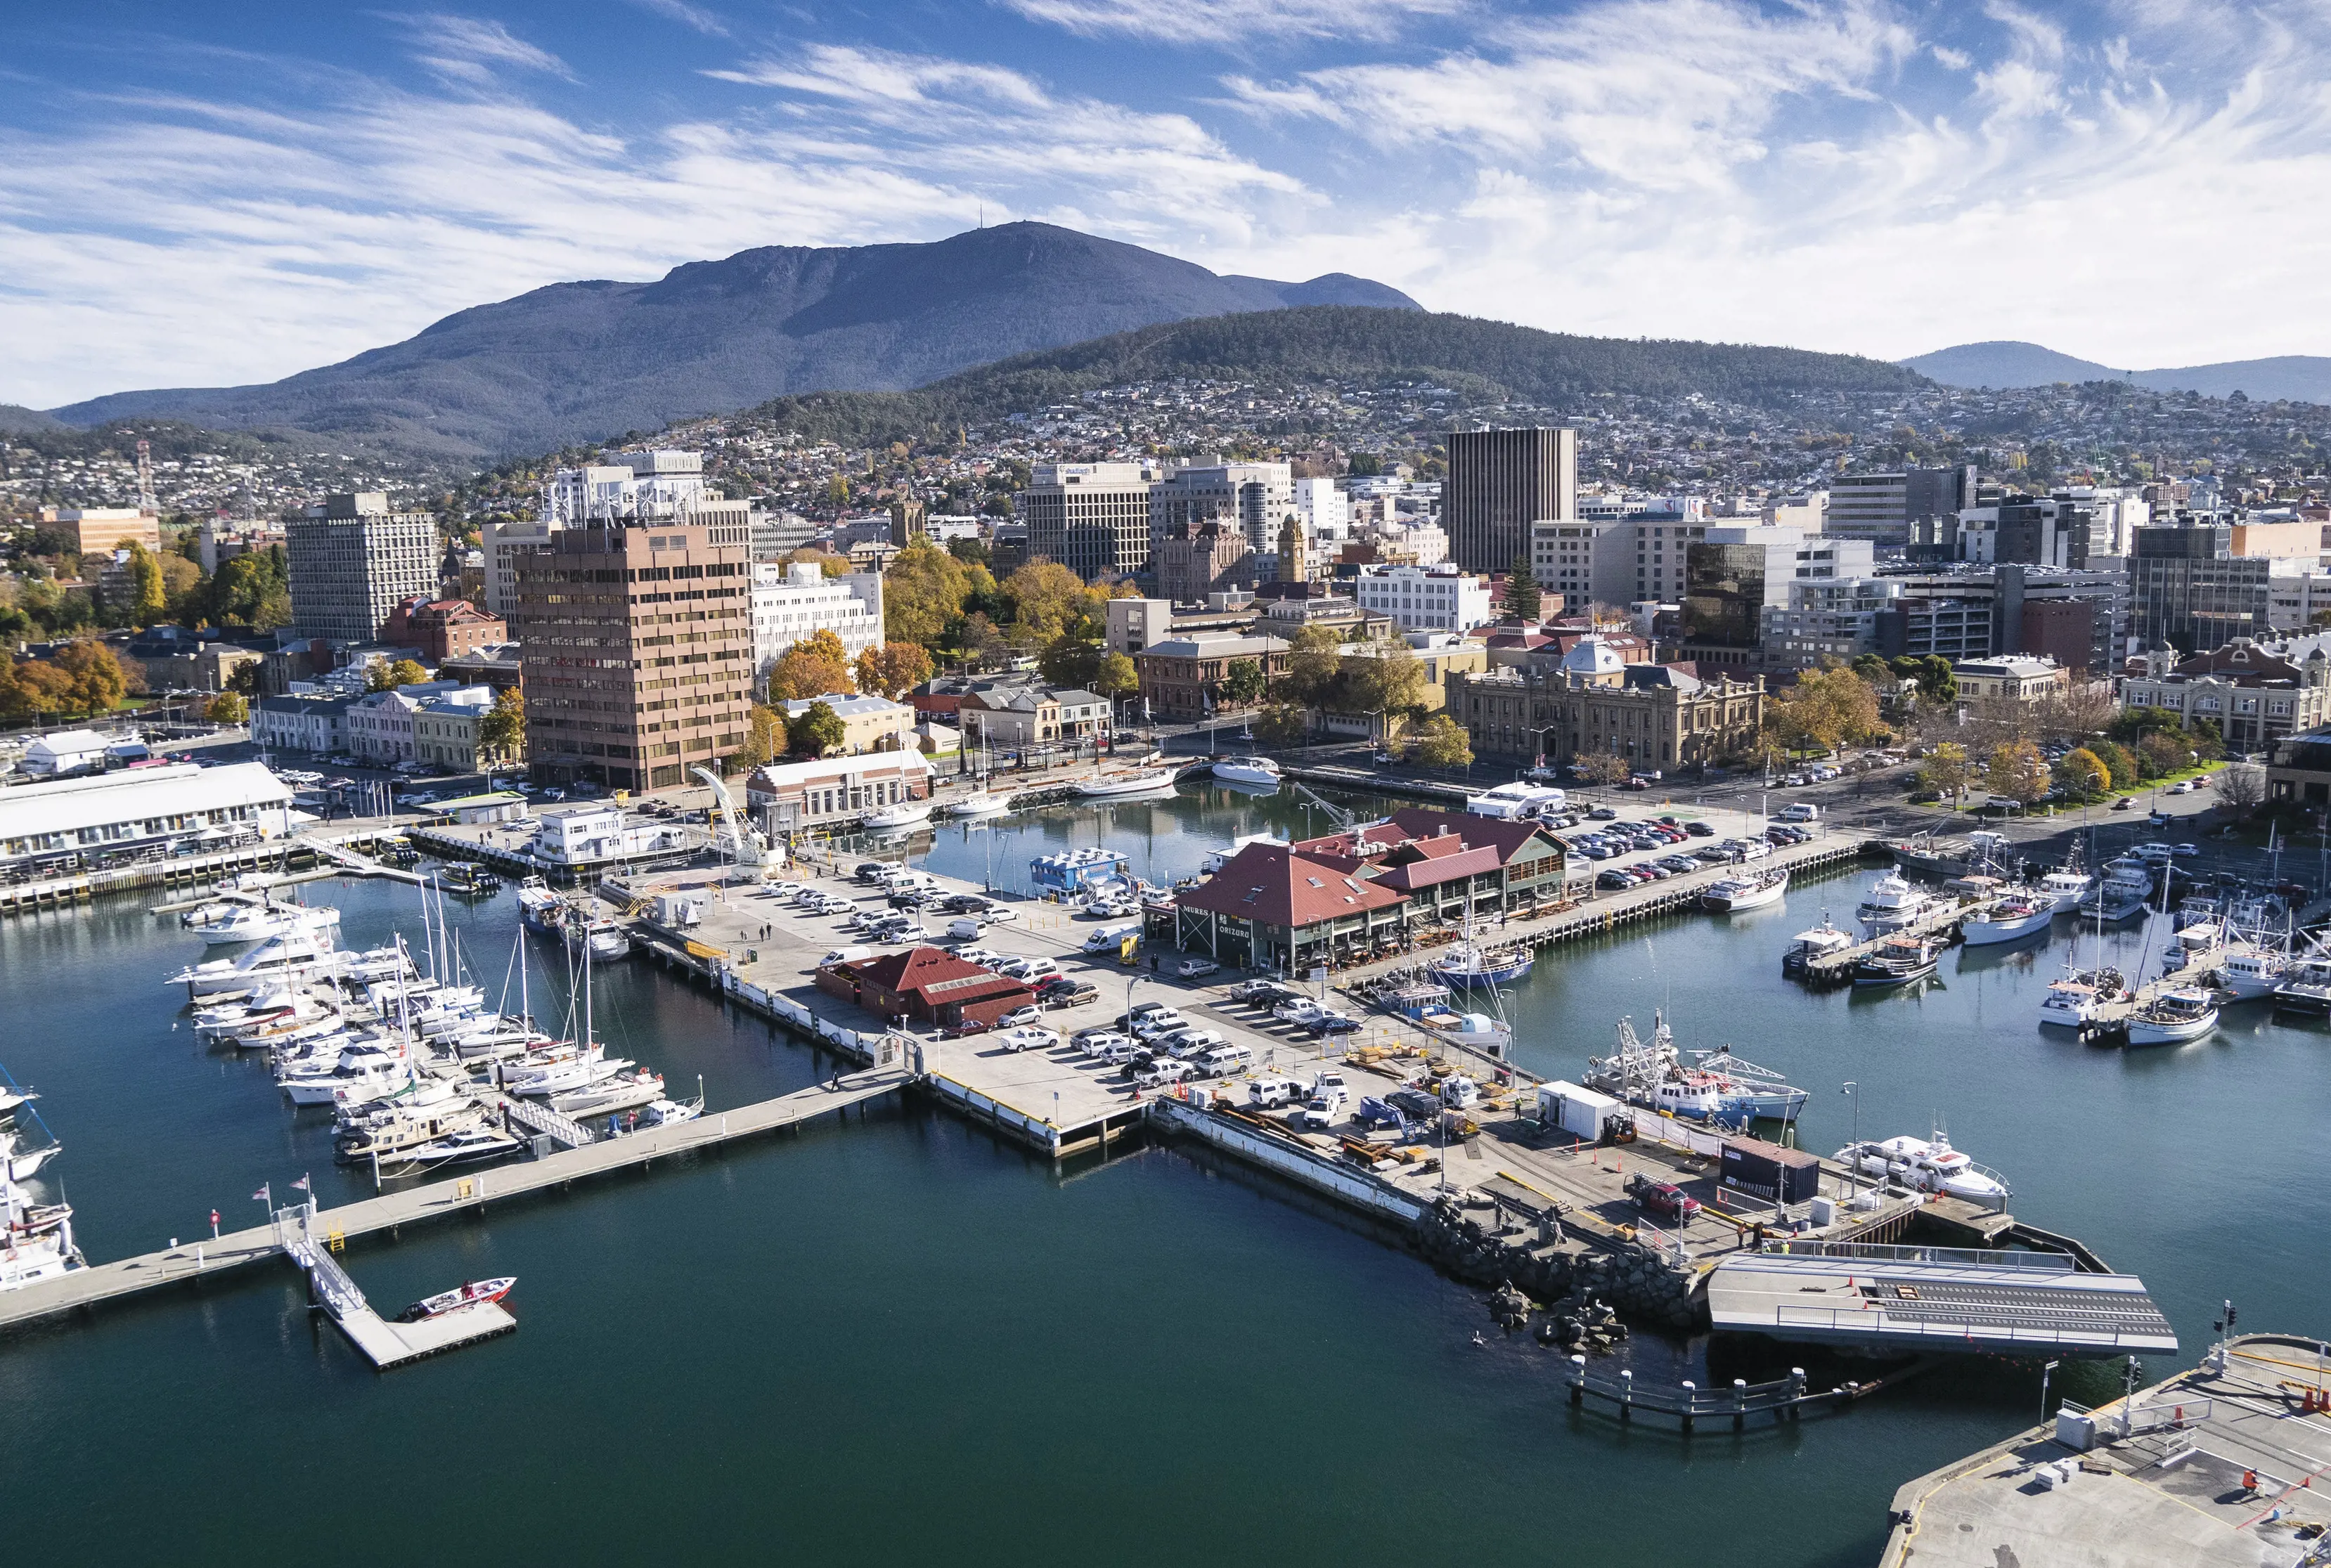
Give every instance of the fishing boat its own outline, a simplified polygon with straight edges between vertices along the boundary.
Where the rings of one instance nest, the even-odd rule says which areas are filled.
[[[2127,1044],[2134,1046],[2175,1043],[2193,1040],[2212,1031],[2218,1022],[2218,1010],[2209,991],[2194,987],[2176,987],[2163,991],[2150,1003],[2129,1016],[2126,1026]]]
[[[2099,905],[2097,917],[2107,925],[2132,918],[2145,911],[2154,891],[2154,870],[2145,862],[2127,856],[2107,862],[2098,886]]]
[[[1155,767],[1102,775],[1079,783],[1073,786],[1080,798],[1108,801],[1160,797],[1173,794],[1177,781],[1176,770],[1166,767]]]
[[[2080,869],[2076,851],[2062,866],[2041,877],[2036,890],[2052,901],[2058,913],[2075,910],[2088,897],[2097,880]]]
[[[562,934],[570,952],[578,952],[586,946],[595,962],[610,962],[628,957],[633,950],[632,939],[627,930],[612,917],[604,916],[585,916],[570,907],[562,924]]]
[[[1005,814],[1012,809],[1010,794],[982,789],[966,795],[950,803],[947,808],[948,816],[959,820],[981,820]]]
[[[1813,961],[1854,946],[1855,939],[1851,934],[1835,927],[1825,910],[1822,926],[1796,934],[1784,955],[1783,966],[1784,974],[1803,975]]]
[[[515,1286],[515,1276],[470,1282],[456,1288],[414,1302],[397,1315],[395,1322],[414,1323],[458,1310],[502,1301]]]
[[[1283,775],[1280,765],[1269,756],[1253,755],[1216,762],[1213,768],[1213,777],[1220,782],[1275,792],[1282,786]]]
[[[1976,1163],[1951,1145],[1946,1136],[1937,1129],[1927,1141],[1907,1136],[1854,1143],[1836,1153],[1835,1160],[1860,1174],[1878,1177],[1916,1192],[1937,1193],[1986,1205],[2000,1203],[2012,1194],[2003,1176]]]
[[[2228,954],[2220,965],[2217,974],[2218,984],[2236,1001],[2261,1000],[2270,997],[2286,978],[2291,962],[2287,953],[2263,949]]]
[[[1780,1073],[1738,1057],[1728,1044],[1714,1050],[1695,1050],[1689,1053],[1695,1059],[1695,1070],[1714,1079],[1719,1087],[1725,1117],[1794,1121],[1809,1099],[1808,1092],[1786,1084]]]
[[[1934,896],[1896,872],[1890,871],[1879,877],[1864,898],[1856,914],[1865,936],[1874,937],[1889,934],[1915,922],[1934,906]]]
[[[2031,889],[2010,889],[1962,922],[1962,939],[1970,946],[1991,946],[2014,942],[2050,931],[2059,907],[2051,897]]]
[[[885,806],[869,813],[862,818],[862,827],[876,832],[896,832],[925,824],[930,821],[934,808],[929,801],[909,801]]]
[[[2291,961],[2270,993],[2274,1007],[2279,1011],[2321,1015],[2331,1014],[2331,957],[2317,955]]]
[[[1937,945],[1925,938],[1898,936],[1886,938],[1875,950],[1857,960],[1852,968],[1851,984],[1858,988],[1873,988],[1902,985],[1934,974],[1939,964]]]
[[[1723,913],[1741,912],[1778,903],[1785,894],[1791,876],[1786,867],[1759,873],[1747,873],[1721,879],[1703,893],[1701,902],[1708,910]]]
[[[504,886],[501,877],[489,867],[467,862],[455,862],[445,867],[437,875],[438,885],[443,889],[459,895],[487,896],[497,892]]]
[[[559,913],[566,900],[548,888],[541,877],[530,874],[520,882],[518,896],[520,921],[528,928],[547,934],[554,934],[558,928]]]
[[[1655,1013],[1655,1031],[1648,1043],[1636,1035],[1628,1019],[1618,1024],[1619,1050],[1610,1057],[1590,1059],[1584,1081],[1589,1086],[1637,1106],[1684,1117],[1743,1127],[1755,1119],[1793,1120],[1807,1101],[1806,1092],[1786,1084],[1778,1073],[1735,1056],[1729,1047],[1691,1052],[1692,1063],[1683,1062],[1662,1014]]]
[[[1525,947],[1491,948],[1469,941],[1460,941],[1429,965],[1434,977],[1454,987],[1490,986],[1507,984],[1527,976],[1534,964],[1534,955]]]
[[[2125,979],[2117,969],[2078,970],[2069,968],[2063,975],[2050,983],[2039,1005],[2040,1022],[2079,1029],[2096,1019],[2103,1004],[2118,999],[2125,989]]]

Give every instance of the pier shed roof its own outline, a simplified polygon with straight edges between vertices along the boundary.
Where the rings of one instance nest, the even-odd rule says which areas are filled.
[[[1181,906],[1247,919],[1268,927],[1301,927],[1400,904],[1404,896],[1373,881],[1343,872],[1331,864],[1298,854],[1287,846],[1251,842],[1205,882],[1175,895]]]

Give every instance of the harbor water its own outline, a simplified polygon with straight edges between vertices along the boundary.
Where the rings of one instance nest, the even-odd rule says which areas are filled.
[[[1679,1434],[1565,1404],[1557,1356],[1494,1329],[1479,1299],[1363,1227],[1244,1172],[1160,1146],[1054,1167],[938,1111],[888,1101],[842,1120],[352,1247],[344,1262],[376,1303],[391,1307],[465,1278],[515,1273],[519,1334],[383,1377],[308,1312],[296,1275],[271,1265],[0,1341],[0,1475],[45,1558],[253,1563],[444,1554],[597,1562],[658,1556],[1020,1562],[1067,1549],[1110,1562],[1536,1561],[1651,1563],[1717,1549],[1729,1565],[1872,1563],[1897,1484],[2030,1423],[2037,1373],[1979,1360],[1794,1428]],[[1800,1141],[1826,1154],[1849,1138],[1946,1129],[1956,1145],[2012,1181],[2014,1212],[2144,1277],[2195,1359],[2220,1297],[2236,1298],[2246,1328],[2325,1329],[2327,1134],[2319,1112],[2326,1031],[2237,1006],[2204,1041],[2138,1052],[2090,1048],[2035,1022],[2039,994],[2075,950],[2069,919],[2044,946],[1948,953],[1937,980],[1906,993],[1806,993],[1779,974],[1787,936],[1856,903],[1870,870],[1793,888],[1783,908],[1672,920],[1546,953],[1508,1001],[1525,1066],[1575,1076],[1626,1012],[1645,1031],[1660,1009],[1685,1048],[1727,1045],[1811,1091]],[[0,925],[0,1061],[32,1088],[65,1150],[42,1179],[71,1199],[83,1247],[100,1261],[258,1221],[262,1182],[282,1201],[306,1172],[325,1205],[370,1193],[369,1173],[331,1164],[327,1114],[283,1106],[260,1061],[205,1047],[161,977],[202,955],[199,942],[128,899]],[[1023,889],[1034,854],[1103,843],[1155,879],[1188,872],[1237,833],[1326,829],[1305,807],[1211,787],[1169,802],[1050,810],[938,834],[917,857],[947,872]],[[613,1051],[654,1065],[684,1095],[702,1074],[714,1109],[813,1084],[830,1062],[637,960],[601,973],[595,1014]],[[400,884],[318,881],[305,894],[344,909],[344,946],[420,934],[418,895]],[[500,991],[517,931],[509,892],[449,909],[471,973]],[[1706,1346],[1639,1337],[1627,1351],[1643,1380],[1709,1379]],[[531,941],[536,1014],[559,1015],[564,955]],[[2073,1369],[2076,1398],[2117,1392],[2117,1369]],[[2106,940],[2132,972],[2146,940],[2133,931]]]

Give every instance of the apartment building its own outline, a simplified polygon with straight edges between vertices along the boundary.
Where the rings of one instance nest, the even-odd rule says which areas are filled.
[[[516,629],[522,646],[528,756],[536,777],[550,784],[586,780],[614,787],[648,789],[680,784],[692,765],[710,765],[747,738],[754,668],[749,566],[744,549],[713,546],[700,527],[662,523],[632,527],[591,526],[557,530],[548,552],[519,559]]]
[[[1361,610],[1389,615],[1400,632],[1466,632],[1496,620],[1497,609],[1487,580],[1445,564],[1435,567],[1403,566],[1365,568],[1348,585]]]
[[[1911,544],[1914,524],[1926,519],[1952,517],[1978,503],[1978,473],[1973,466],[1941,469],[1916,469],[1887,473],[1841,474],[1831,480],[1823,532],[1839,537],[1855,539],[1881,548],[1898,549]]]
[[[783,565],[763,562],[751,565],[749,596],[754,670],[756,679],[765,677],[789,648],[822,630],[833,632],[850,660],[883,641],[882,579],[879,573],[852,573],[830,580],[820,565],[811,562]]]
[[[392,511],[385,493],[334,494],[285,523],[287,565],[295,626],[303,636],[347,644],[378,640],[394,610],[403,600],[436,597],[439,532],[429,513]]]
[[[1106,624],[1104,645],[1108,651],[1131,656],[1139,653],[1152,642],[1171,635],[1172,604],[1168,599],[1128,598],[1109,600],[1105,606]]]
[[[1441,526],[1448,534],[1450,555],[1461,569],[1501,574],[1531,554],[1531,526],[1541,519],[1561,521],[1576,518],[1576,432],[1569,428],[1540,428],[1451,432],[1446,439],[1449,474],[1441,493]]]

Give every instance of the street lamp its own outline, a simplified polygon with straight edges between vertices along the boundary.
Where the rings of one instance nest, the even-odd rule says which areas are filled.
[[[1858,1083],[1849,1079],[1843,1084],[1842,1092],[1852,1103],[1852,1137],[1850,1146],[1853,1151],[1849,1162],[1849,1174],[1854,1198],[1858,1202],[1859,1192],[1859,1169],[1860,1159],[1859,1145],[1859,1113]]]

